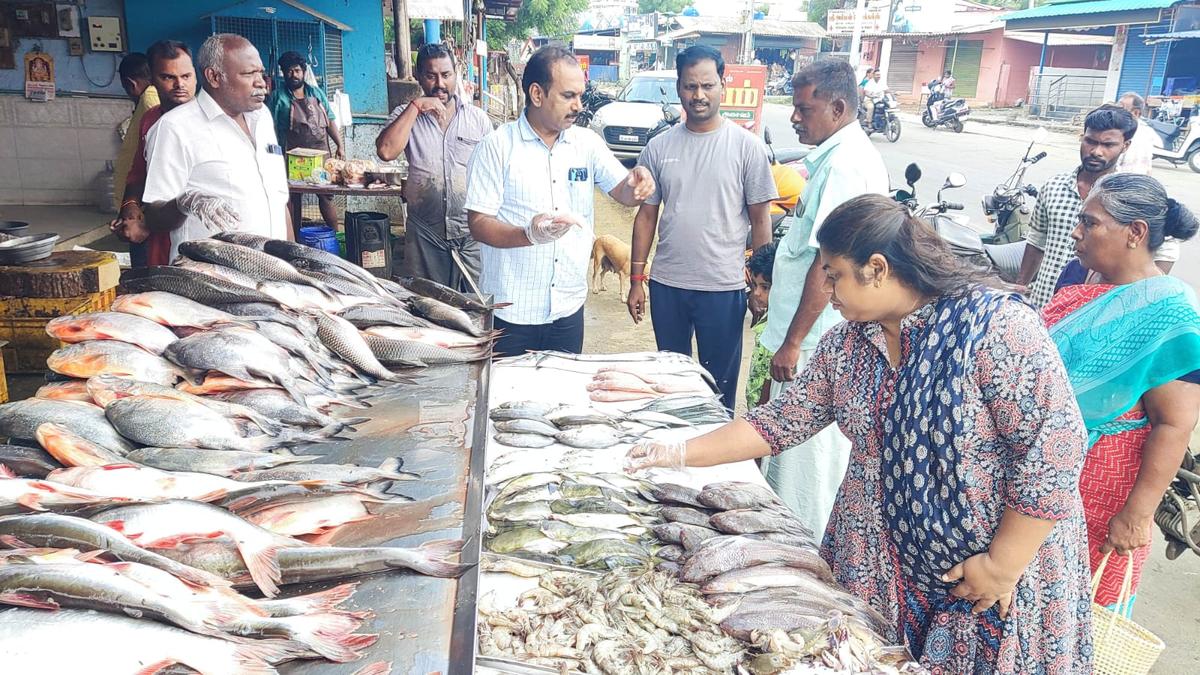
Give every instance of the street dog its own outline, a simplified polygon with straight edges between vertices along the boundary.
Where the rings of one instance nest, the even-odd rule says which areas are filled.
[[[601,235],[594,240],[591,261],[592,292],[597,293],[606,289],[605,282],[605,276],[611,272],[618,276],[620,298],[624,301],[627,297],[631,270],[631,246],[611,235]]]

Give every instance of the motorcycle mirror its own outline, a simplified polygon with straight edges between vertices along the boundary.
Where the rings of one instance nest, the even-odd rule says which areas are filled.
[[[906,168],[904,173],[905,179],[908,185],[912,186],[921,179],[922,173],[918,165],[914,163],[910,163]]]
[[[966,178],[962,173],[954,172],[948,175],[945,181],[944,188],[956,188],[964,186],[967,183]]]
[[[1040,144],[1044,143],[1048,135],[1047,129],[1043,127],[1038,127],[1034,133],[1032,141],[1036,144]]]
[[[772,145],[772,137],[769,128],[764,128],[764,142],[768,145]]]

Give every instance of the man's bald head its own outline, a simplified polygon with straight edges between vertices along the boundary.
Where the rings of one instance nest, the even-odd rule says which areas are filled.
[[[214,34],[205,40],[197,55],[197,65],[204,78],[206,89],[228,115],[235,116],[261,108],[266,95],[265,73],[259,53],[252,43],[243,37],[235,34]]]

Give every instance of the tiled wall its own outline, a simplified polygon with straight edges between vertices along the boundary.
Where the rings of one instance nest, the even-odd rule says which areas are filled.
[[[106,161],[115,159],[120,147],[116,129],[119,123],[132,112],[132,104],[124,99],[69,98],[64,97],[45,103],[32,102],[15,95],[0,95],[0,204],[95,204],[98,177],[104,170]]]

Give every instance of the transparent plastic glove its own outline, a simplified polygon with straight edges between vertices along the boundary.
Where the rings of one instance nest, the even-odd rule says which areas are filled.
[[[624,462],[624,471],[632,473],[653,467],[681,470],[685,469],[686,441],[671,441],[669,442],[650,442],[635,444],[628,452]]]
[[[554,215],[550,214],[539,214],[533,218],[529,224],[524,229],[525,234],[530,243],[536,245],[550,243],[564,236],[573,226],[581,226],[580,221],[574,216],[567,214]]]
[[[240,223],[240,216],[221,198],[194,190],[186,190],[176,199],[176,204],[179,210],[186,215],[196,218],[210,230],[225,232],[235,230]]]

